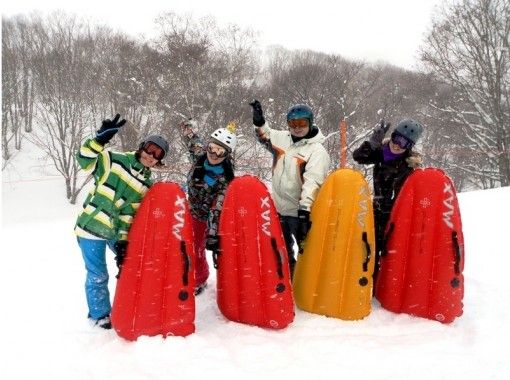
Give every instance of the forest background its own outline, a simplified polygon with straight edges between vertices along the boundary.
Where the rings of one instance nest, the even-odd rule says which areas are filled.
[[[510,186],[510,2],[506,0],[465,0],[444,2],[431,21],[431,27],[418,49],[420,61],[416,69],[410,70],[381,62],[375,63],[309,50],[291,50],[278,46],[261,49],[255,32],[233,24],[220,26],[213,17],[200,18],[174,13],[161,13],[154,22],[156,33],[152,38],[136,38],[69,13],[58,12],[47,15],[33,13],[2,17],[2,170],[12,163],[11,158],[29,142],[38,145],[65,184],[65,198],[74,205],[83,187],[91,180],[77,166],[74,155],[84,138],[92,136],[102,120],[120,112],[129,122],[113,143],[113,149],[134,150],[143,137],[152,133],[162,134],[172,143],[164,171],[157,173],[158,178],[183,183],[189,168],[186,150],[179,136],[178,124],[189,117],[196,120],[199,134],[206,137],[215,129],[235,120],[238,125],[239,144],[235,154],[236,172],[253,174],[269,181],[271,173],[271,159],[254,138],[249,103],[254,97],[262,101],[268,122],[275,128],[286,129],[286,110],[295,103],[306,103],[314,109],[316,123],[327,137],[325,144],[332,158],[331,170],[339,166],[339,122],[347,121],[347,164],[356,167],[349,154],[370,134],[375,123],[382,117],[395,125],[401,118],[412,117],[425,125],[425,134],[417,148],[423,154],[425,165],[443,168],[452,178],[459,191]],[[371,171],[357,166],[369,177]]]

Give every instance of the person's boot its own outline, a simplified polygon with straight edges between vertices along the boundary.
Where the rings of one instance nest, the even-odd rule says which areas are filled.
[[[90,320],[92,325],[95,326],[97,326],[104,329],[111,329],[112,327],[111,321],[109,315],[107,315],[96,319],[94,319],[89,316],[89,320]]]
[[[207,286],[207,283],[205,282],[195,287],[194,291],[194,295],[196,296],[200,294],[204,291]]]

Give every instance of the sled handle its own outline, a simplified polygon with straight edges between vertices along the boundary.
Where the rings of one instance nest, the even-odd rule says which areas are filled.
[[[182,256],[184,260],[184,268],[183,277],[182,282],[183,280],[183,285],[186,286],[188,285],[188,281],[190,265],[190,259],[186,252],[186,244],[184,240],[181,240],[180,247]]]
[[[283,277],[283,260],[279,251],[277,247],[276,239],[272,237],[271,240],[271,245],[275,254],[278,266],[278,268],[277,270],[279,278],[282,279]]]
[[[461,248],[458,241],[458,236],[456,231],[452,231],[452,239],[454,247],[454,258],[455,262],[454,266],[455,270],[455,274],[458,275],[460,274],[460,270],[461,252]]]
[[[219,252],[215,251],[213,251],[212,255],[213,261],[213,265],[215,269],[218,269],[218,260]]]
[[[219,246],[221,241],[220,240],[220,236],[218,236],[218,249],[213,251],[212,253],[213,265],[215,269],[218,269],[219,264],[218,261],[218,257],[220,254],[220,250]]]
[[[363,264],[363,271],[366,272],[368,271],[368,264],[370,260],[371,256],[371,251],[370,244],[369,244],[366,231],[365,230],[362,234],[362,241],[364,242],[365,246],[366,255]]]
[[[390,239],[394,229],[394,223],[390,223],[390,225],[386,234],[384,235],[382,247],[381,256],[386,256],[387,252],[387,245]]]

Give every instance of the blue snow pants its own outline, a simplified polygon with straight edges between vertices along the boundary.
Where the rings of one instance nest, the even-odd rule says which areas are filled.
[[[78,237],[78,244],[80,247],[85,264],[86,272],[85,290],[87,302],[89,310],[89,318],[98,319],[110,315],[111,309],[110,296],[108,286],[109,275],[108,274],[106,260],[106,245],[115,253],[114,246],[115,241],[97,240]]]

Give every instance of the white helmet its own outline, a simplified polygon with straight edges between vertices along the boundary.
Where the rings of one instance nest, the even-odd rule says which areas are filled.
[[[230,153],[236,148],[237,138],[235,132],[237,127],[235,123],[231,121],[226,128],[219,128],[214,131],[210,136],[213,141],[226,148]]]

